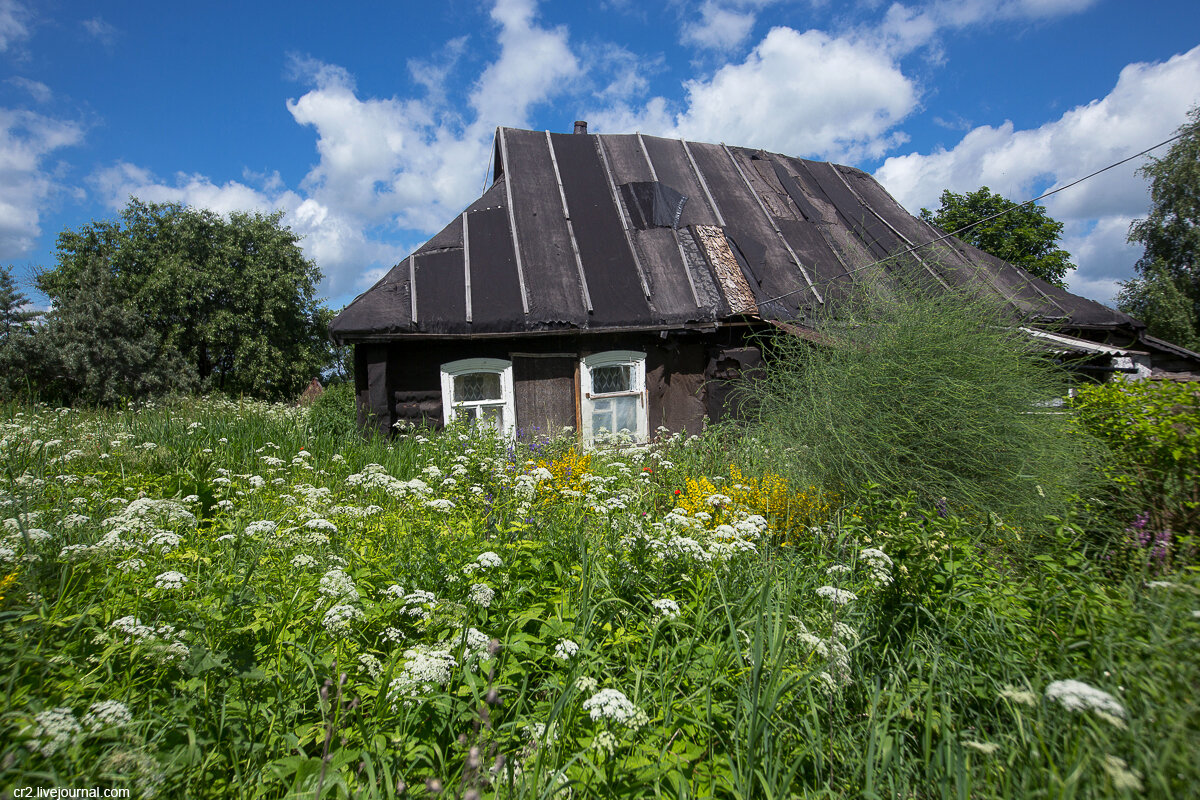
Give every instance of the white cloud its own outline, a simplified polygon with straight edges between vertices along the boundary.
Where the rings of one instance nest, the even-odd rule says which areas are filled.
[[[704,141],[724,141],[796,155],[809,155],[846,160],[866,155],[879,156],[905,139],[892,128],[917,106],[917,89],[890,57],[866,43],[832,36],[814,29],[803,33],[784,27],[772,29],[742,62],[724,65],[709,78],[687,81],[684,86],[687,96],[683,111],[673,112],[663,98],[655,98],[636,110],[623,104],[589,114],[607,131],[631,130]]]
[[[292,76],[311,88],[286,104],[296,123],[315,129],[318,160],[295,191],[284,188],[277,176],[244,176],[244,180],[217,184],[206,176],[181,173],[166,181],[135,165],[120,162],[94,174],[92,185],[112,208],[122,208],[130,195],[157,202],[175,201],[224,213],[239,209],[285,210],[284,223],[303,236],[302,247],[327,276],[322,289],[337,298],[365,288],[412,248],[393,243],[398,237],[411,238],[406,231],[435,232],[479,194],[496,125],[527,126],[532,107],[567,89],[581,73],[565,29],[540,27],[536,19],[536,4],[529,0],[497,0],[490,16],[497,25],[498,54],[471,87],[466,110],[455,108],[445,95],[465,40],[452,40],[448,57],[438,62],[411,61],[408,68],[428,95],[422,98],[373,98],[360,96],[351,73],[339,66],[294,56],[289,66]]]
[[[170,181],[164,181],[148,170],[124,161],[93,173],[91,184],[106,205],[114,211],[123,208],[131,197],[154,203],[179,203],[209,210],[227,217],[233,211],[270,213],[277,210],[285,211],[282,223],[302,237],[301,246],[307,256],[315,261],[326,277],[321,290],[336,295],[363,290],[367,285],[359,276],[362,265],[382,261],[393,262],[403,256],[399,248],[369,238],[361,221],[282,187],[276,175],[258,176],[263,184],[257,188],[242,182],[228,181],[219,185],[202,175],[179,173]]]
[[[1071,253],[1078,269],[1067,275],[1068,288],[1073,292],[1111,305],[1120,287],[1118,282],[1132,278],[1131,266],[1142,255],[1142,247],[1127,243],[1126,238],[1132,218],[1120,215],[1105,216],[1091,224],[1069,224],[1061,245]]]
[[[43,162],[54,151],[81,143],[84,131],[78,123],[55,119],[25,110],[0,109],[0,260],[9,260],[26,256],[31,252],[40,233],[40,214],[45,204],[58,189],[51,170]]]
[[[1200,46],[1161,63],[1138,63],[1126,65],[1109,95],[1069,110],[1059,118],[1034,129],[1016,131],[1011,123],[973,128],[955,147],[926,155],[915,153],[887,159],[874,175],[910,211],[937,206],[941,190],[970,191],[984,185],[1014,200],[1025,200],[1051,185],[1063,185],[1169,137],[1185,119],[1186,112],[1196,101],[1200,79],[1200,51]],[[1134,260],[1125,246],[1113,246],[1116,220],[1127,221],[1147,212],[1146,181],[1135,174],[1136,163],[1129,163],[1047,199],[1046,206],[1050,215],[1068,224],[1110,220],[1071,240],[1083,276],[1101,275],[1107,279],[1129,278]],[[1104,266],[1093,269],[1084,255]],[[1124,260],[1125,268],[1117,271],[1117,260]]]
[[[752,31],[757,16],[752,12],[736,10],[722,5],[714,0],[706,0],[700,8],[699,18],[691,18],[685,21],[681,33],[681,41],[686,44],[708,49],[727,51],[735,49],[744,43]]]
[[[45,104],[52,98],[53,94],[52,90],[44,83],[23,77],[18,76],[7,79],[7,83],[16,87],[22,89],[28,93],[37,104]]]
[[[936,45],[938,35],[944,30],[956,30],[972,26],[1002,22],[1038,21],[1079,12],[1095,4],[1096,0],[941,0],[920,6],[910,6],[897,2],[888,7],[881,22],[866,31],[863,38],[872,39],[895,54],[905,54],[927,45]]]
[[[28,38],[30,33],[28,25],[31,14],[25,6],[15,0],[0,0],[0,52],[5,52],[13,45]]]
[[[112,25],[99,16],[84,20],[81,24],[87,34],[106,46],[110,46],[115,43],[118,32],[117,28]]]

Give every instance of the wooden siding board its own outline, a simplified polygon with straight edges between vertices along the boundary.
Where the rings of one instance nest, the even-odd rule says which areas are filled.
[[[577,357],[542,357],[534,358],[514,356],[513,361],[514,388],[517,423],[520,435],[544,434],[553,435],[568,426],[576,426],[576,416],[574,383]]]

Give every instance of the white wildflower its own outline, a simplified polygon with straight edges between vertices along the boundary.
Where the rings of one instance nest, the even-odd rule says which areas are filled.
[[[382,675],[383,671],[382,664],[378,658],[368,653],[363,653],[358,656],[359,663],[372,680],[377,680]]]
[[[976,751],[986,755],[993,755],[1001,749],[1000,744],[989,742],[983,742],[972,740],[964,740],[960,742],[962,747]]]
[[[1068,679],[1053,682],[1046,687],[1045,695],[1048,699],[1056,701],[1068,710],[1103,712],[1117,718],[1123,718],[1126,710],[1117,699],[1108,693],[1080,681]]]
[[[554,658],[565,661],[571,660],[578,652],[580,648],[576,642],[568,639],[561,639],[556,645],[554,654]]]
[[[641,727],[647,720],[645,713],[640,710],[619,690],[606,688],[601,690],[585,701],[582,706],[583,710],[588,711],[592,720],[606,719],[622,723],[631,728]]]
[[[499,555],[492,551],[488,551],[479,555],[475,561],[481,568],[498,568],[503,566],[503,561]]]
[[[132,558],[119,562],[116,566],[117,570],[124,573],[129,573],[138,571],[145,568],[146,564],[142,559]]]
[[[578,678],[575,683],[577,690],[581,693],[588,694],[596,691],[599,685],[597,679],[585,675]]]
[[[316,566],[317,561],[313,556],[306,554],[299,554],[292,559],[291,562],[292,566],[299,568],[306,568]]]
[[[351,624],[354,620],[363,619],[363,613],[354,606],[346,604],[340,604],[332,607],[326,612],[322,621],[323,626],[332,636],[341,637],[348,636],[351,632]]]
[[[277,528],[277,522],[270,520],[260,520],[247,524],[243,532],[249,536],[265,535],[273,533]]]
[[[388,696],[395,704],[399,699],[415,700],[419,695],[431,693],[438,686],[446,683],[451,679],[452,669],[459,664],[449,651],[419,647],[404,651],[404,656],[407,660],[399,676],[392,681],[389,687]]]
[[[666,619],[674,619],[679,617],[681,613],[680,608],[674,599],[666,598],[655,600],[650,603],[656,611],[658,615]]]
[[[35,722],[34,737],[40,741],[35,747],[43,756],[51,756],[59,749],[70,744],[71,740],[80,732],[81,728],[72,711],[69,707],[59,707],[40,712],[34,718]]]
[[[495,597],[495,591],[485,584],[477,583],[471,585],[470,594],[470,601],[486,609],[489,608]]]
[[[320,580],[319,589],[320,593],[335,600],[345,600],[352,602],[359,600],[359,594],[351,578],[341,568],[334,568],[326,572]]]
[[[184,584],[188,582],[187,576],[177,571],[170,571],[159,574],[155,579],[155,587],[162,589],[177,589],[182,588]]]
[[[1037,695],[1032,692],[1015,688],[1007,685],[1000,693],[1001,697],[1012,702],[1032,707],[1036,706],[1038,699]]]
[[[337,534],[337,527],[331,522],[322,518],[314,518],[307,521],[304,526],[307,529],[327,534]]]
[[[815,590],[817,594],[830,600],[837,605],[844,605],[858,599],[852,591],[844,590],[831,586],[823,586]]]
[[[89,711],[83,718],[83,726],[90,731],[97,731],[108,728],[120,728],[132,722],[132,715],[125,704],[113,699],[91,704]]]
[[[1143,785],[1141,779],[1141,773],[1136,770],[1130,770],[1127,763],[1122,759],[1112,755],[1105,755],[1105,760],[1103,764],[1104,769],[1112,781],[1114,789],[1121,791],[1135,791],[1139,792],[1143,790]]]

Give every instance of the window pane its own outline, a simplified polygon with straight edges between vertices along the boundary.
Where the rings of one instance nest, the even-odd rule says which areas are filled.
[[[499,400],[501,396],[501,382],[499,373],[489,372],[475,372],[454,377],[454,403],[490,400]]]
[[[614,431],[619,432],[623,430],[636,434],[638,430],[638,399],[634,397],[619,397],[610,399],[613,404],[613,417]]]
[[[478,407],[479,418],[482,422],[492,425],[498,429],[502,427],[503,419],[503,405],[486,405]]]
[[[633,391],[633,382],[632,369],[630,365],[618,365],[592,368],[593,392],[599,394]]]
[[[592,430],[594,435],[598,435],[604,432],[610,433],[615,432],[612,399],[595,399],[592,404]]]

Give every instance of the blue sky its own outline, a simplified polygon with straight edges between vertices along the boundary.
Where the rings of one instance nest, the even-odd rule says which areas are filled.
[[[909,211],[935,206],[943,188],[966,192],[984,185],[1020,201],[1168,138],[1200,99],[1200,4],[1192,0],[1133,3],[1110,0],[970,0],[896,3],[823,0],[753,0],[546,2],[531,0],[443,0],[362,4],[321,2],[175,3],[0,0],[0,264],[11,263],[19,280],[52,263],[57,232],[116,214],[132,194],[150,201],[178,201],[219,211],[280,209],[326,277],[321,291],[334,308],[345,304],[478,196],[486,182],[493,132],[498,125],[569,131],[575,119],[587,119],[593,132],[640,132],[741,145],[855,165],[873,173]],[[1146,184],[1131,164],[1048,199],[1047,210],[1067,225],[1064,244],[1080,267],[1068,280],[1079,294],[1108,302],[1140,253],[1124,241],[1129,223],[1147,210]]]

